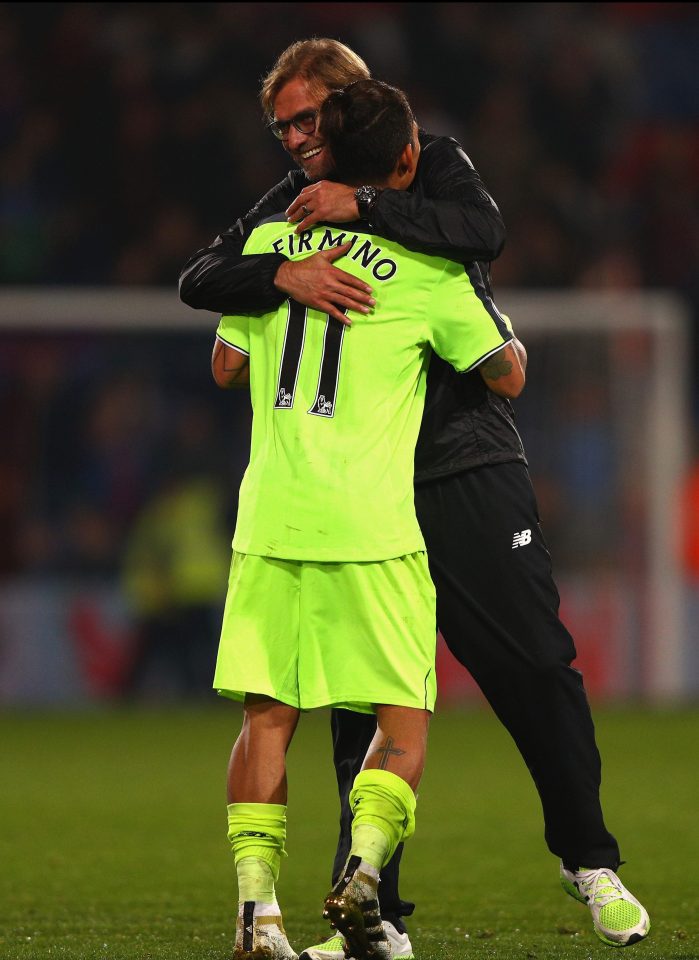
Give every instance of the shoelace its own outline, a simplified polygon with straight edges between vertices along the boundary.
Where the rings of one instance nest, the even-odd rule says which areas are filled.
[[[592,873],[589,877],[579,881],[584,896],[591,902],[603,906],[613,901],[624,898],[620,881],[613,879],[606,870],[601,869]]]

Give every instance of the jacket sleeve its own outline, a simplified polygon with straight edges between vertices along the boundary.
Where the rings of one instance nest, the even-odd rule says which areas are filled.
[[[505,228],[499,209],[485,188],[477,171],[457,141],[452,138],[439,137],[422,144],[414,192],[387,190],[382,192],[372,211],[371,222],[377,233],[419,252],[439,255],[462,262],[494,260],[502,251],[505,240]]]
[[[244,245],[253,228],[265,219],[286,209],[298,193],[292,173],[268,192],[248,213],[213,241],[211,245],[196,252],[184,265],[179,277],[179,291],[181,300],[190,307],[226,314],[233,314],[272,310],[285,299],[285,294],[274,287],[274,280],[278,267],[287,259],[284,255],[273,253],[242,256]]]

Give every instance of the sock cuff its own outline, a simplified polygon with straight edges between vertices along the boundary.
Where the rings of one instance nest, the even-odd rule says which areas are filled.
[[[389,803],[397,813],[401,822],[400,827],[401,834],[395,842],[401,842],[414,834],[415,823],[416,795],[406,781],[389,771],[376,769],[367,769],[359,773],[355,779],[349,800],[355,820],[370,822],[385,832],[387,827],[381,822],[384,818],[377,819],[375,815],[378,811],[372,802],[366,803],[372,799]],[[359,806],[363,800],[365,805]]]
[[[232,803],[227,806],[227,815],[229,830],[229,835],[242,831],[257,831],[266,833],[281,840],[283,845],[286,835],[286,805],[276,804],[250,803]]]
[[[278,859],[285,854],[286,829],[286,805],[254,803],[234,803],[227,806],[228,822],[228,836],[234,855],[236,863],[244,857],[251,856],[259,857],[270,865],[274,873],[278,874]]]
[[[355,778],[352,792],[366,788],[375,788],[390,791],[393,795],[397,795],[410,818],[414,819],[417,799],[415,793],[406,781],[390,771],[377,769],[367,769],[360,772]]]
[[[287,806],[283,804],[263,803],[232,803],[227,805],[227,810],[229,819],[233,816],[243,816],[253,818],[259,821],[270,819],[277,820],[286,821]]]

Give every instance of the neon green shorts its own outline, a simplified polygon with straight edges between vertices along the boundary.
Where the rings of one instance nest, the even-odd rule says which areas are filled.
[[[226,697],[243,701],[246,692],[265,695],[303,710],[324,706],[342,707],[368,713],[374,712],[374,704],[387,704],[433,710],[436,694],[435,663],[436,626],[435,593],[424,552],[380,562],[336,563],[284,560],[238,553],[233,555],[213,688]]]

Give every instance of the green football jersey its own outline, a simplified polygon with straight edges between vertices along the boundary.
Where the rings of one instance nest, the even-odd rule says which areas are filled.
[[[250,382],[253,416],[250,462],[242,482],[233,548],[238,552],[289,559],[325,561],[372,561],[393,558],[426,549],[414,510],[413,460],[424,404],[426,374],[432,348],[459,371],[468,371],[513,338],[501,316],[478,298],[462,265],[446,259],[420,254],[367,232],[361,223],[338,226],[318,225],[296,237],[293,226],[280,219],[264,222],[253,231],[244,248],[245,255],[277,251],[295,260],[353,239],[353,248],[335,264],[371,285],[376,305],[371,314],[350,313],[351,327],[291,300],[266,313],[222,317],[216,334],[222,342],[250,356]]]

